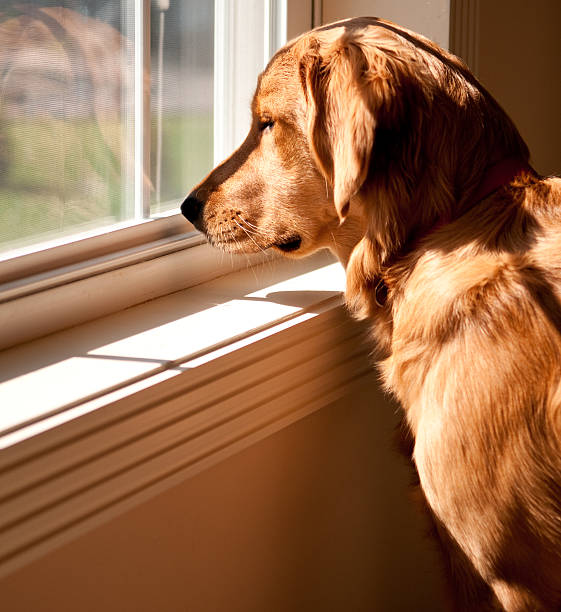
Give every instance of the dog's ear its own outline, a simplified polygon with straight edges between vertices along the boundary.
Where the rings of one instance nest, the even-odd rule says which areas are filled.
[[[308,105],[307,119],[308,139],[318,167],[333,189],[335,207],[341,222],[345,219],[349,209],[351,197],[359,191],[367,176],[374,139],[376,120],[374,115],[373,92],[368,86],[368,61],[359,45],[354,42],[339,39],[325,48],[316,41],[311,44],[309,50],[303,57],[300,64],[300,74]]]

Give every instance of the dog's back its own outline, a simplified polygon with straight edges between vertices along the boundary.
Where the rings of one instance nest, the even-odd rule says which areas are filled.
[[[391,356],[381,364],[385,379],[407,410],[407,417],[415,438],[414,456],[428,504],[507,610],[558,610],[561,603],[561,179],[541,180],[529,174],[474,208],[463,218],[435,232],[411,254],[406,278],[395,296]]]

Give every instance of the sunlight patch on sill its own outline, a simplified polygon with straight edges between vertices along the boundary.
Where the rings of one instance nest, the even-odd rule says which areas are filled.
[[[322,253],[306,260],[297,261],[281,260],[231,274],[216,280],[172,294],[103,318],[0,353],[0,370],[3,382],[0,386],[0,433],[0,449],[102,406],[119,396],[125,396],[174,376],[274,331],[275,325],[285,327],[314,316],[314,311],[340,301],[340,294],[344,287],[344,271],[329,255]]]

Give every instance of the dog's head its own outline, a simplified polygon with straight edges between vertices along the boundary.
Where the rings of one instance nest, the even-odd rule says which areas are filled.
[[[360,240],[352,260],[358,284],[364,284],[411,236],[454,216],[478,185],[485,167],[507,155],[528,156],[526,147],[510,120],[458,59],[422,37],[375,18],[361,18],[340,22],[308,32],[278,51],[260,77],[252,104],[252,124],[245,142],[194,189],[182,205],[182,213],[218,247],[235,252],[250,252],[273,247],[284,253],[299,256],[327,246],[345,263]]]
[[[219,248],[235,252],[250,252],[273,247],[286,254],[302,256],[324,247],[330,248],[345,261],[353,247],[364,233],[364,217],[359,207],[350,207],[350,202],[366,179],[375,131],[375,94],[366,94],[361,85],[362,74],[368,70],[365,59],[358,47],[343,42],[345,26],[305,34],[276,54],[260,77],[252,104],[252,125],[241,147],[208,175],[189,195],[182,205],[182,213]]]

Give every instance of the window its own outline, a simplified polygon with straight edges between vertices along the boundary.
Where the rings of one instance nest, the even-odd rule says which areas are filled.
[[[35,0],[29,3],[9,0],[0,7],[0,307],[19,299],[139,261],[159,257],[203,242],[184,219],[176,214],[178,204],[192,186],[240,143],[250,122],[249,103],[258,75],[273,52],[286,41],[288,0],[87,0]],[[295,4],[289,27],[299,32],[309,27],[310,12]]]

